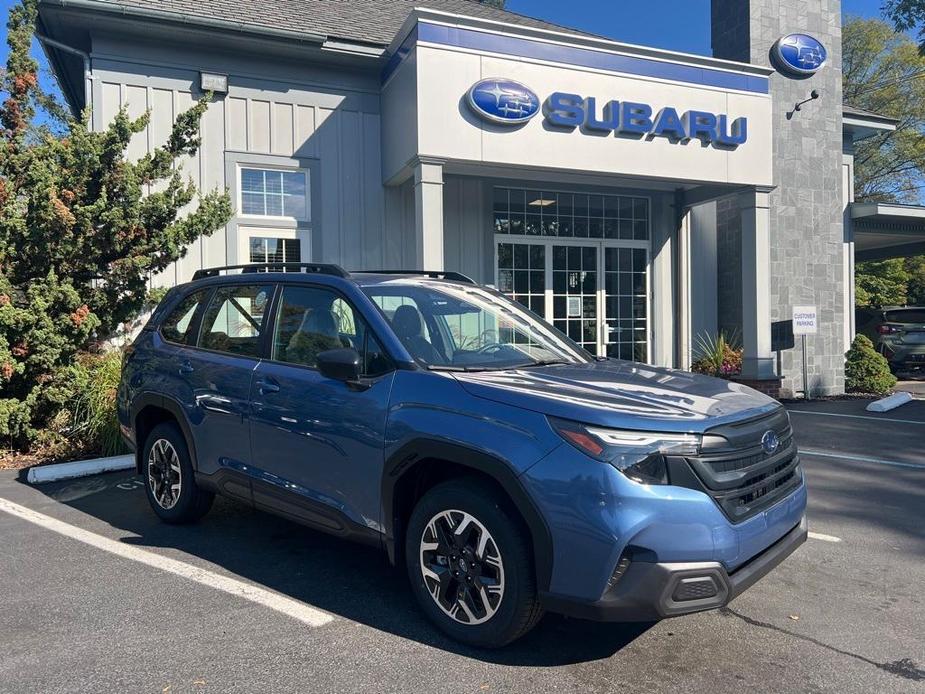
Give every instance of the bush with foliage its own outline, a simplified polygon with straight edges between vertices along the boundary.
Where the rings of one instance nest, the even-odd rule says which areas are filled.
[[[105,455],[115,455],[126,451],[119,431],[116,409],[116,395],[121,374],[122,351],[114,350],[101,353],[82,353],[70,364],[57,372],[54,379],[55,387],[67,398],[37,437],[46,454],[66,456],[98,454]]]
[[[148,277],[182,257],[189,243],[224,225],[231,216],[231,202],[225,190],[201,195],[194,210],[181,214],[197,198],[197,189],[182,174],[182,159],[195,153],[200,146],[199,123],[209,103],[209,94],[177,118],[166,142],[135,162],[127,160],[124,153],[133,136],[147,129],[149,113],[132,120],[124,107],[105,130],[89,130],[89,113],[74,119],[38,86],[36,61],[30,55],[37,14],[37,0],[24,0],[10,9],[7,39],[10,49],[6,70],[0,81],[6,99],[0,107],[0,437],[11,447],[24,448],[64,405],[68,388],[61,386],[61,377],[74,362],[76,355],[136,314],[145,302]],[[35,123],[36,109],[43,109],[53,126]]]
[[[876,351],[873,344],[869,338],[859,333],[855,338],[850,349],[846,354],[845,372],[846,376],[846,391],[851,392],[882,394],[888,392],[895,386],[897,379],[890,371],[888,363],[885,357]]]
[[[739,344],[735,334],[728,338],[722,331],[718,336],[706,335],[699,336],[695,348],[695,358],[690,369],[694,372],[724,378],[731,378],[741,373],[743,351]]]

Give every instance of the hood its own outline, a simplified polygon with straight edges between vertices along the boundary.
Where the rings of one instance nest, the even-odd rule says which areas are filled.
[[[781,407],[777,401],[746,386],[716,378],[629,362],[613,360],[582,364],[566,364],[519,369],[452,374],[464,389],[474,396],[566,419],[608,427],[697,433],[726,422],[753,417]]]

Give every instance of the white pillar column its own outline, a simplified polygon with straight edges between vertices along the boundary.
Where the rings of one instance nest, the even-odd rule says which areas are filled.
[[[416,269],[437,271],[444,270],[443,185],[443,162],[439,161],[420,159],[415,166],[414,171]]]
[[[739,209],[741,213],[743,341],[744,351],[742,373],[744,377],[754,379],[773,378],[775,375],[771,349],[770,290],[770,193],[755,190],[739,195]]]

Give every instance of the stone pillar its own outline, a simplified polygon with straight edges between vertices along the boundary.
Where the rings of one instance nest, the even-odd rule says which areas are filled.
[[[844,254],[842,171],[841,1],[837,0],[711,0],[713,54],[721,58],[771,66],[771,48],[780,37],[793,33],[808,33],[823,43],[828,53],[827,63],[811,77],[796,78],[779,72],[771,77],[774,179],[768,207],[770,283],[767,296],[770,321],[790,321],[794,305],[817,305],[820,332],[808,339],[809,374],[814,394],[837,394],[844,390],[844,344],[850,307],[846,307],[846,264]],[[736,268],[761,259],[746,259],[748,240],[738,205],[719,204],[717,224],[720,255],[720,326],[745,329],[747,306],[738,305],[737,297],[751,293],[743,286],[739,292],[739,281],[749,282],[748,276],[733,277]],[[778,352],[784,396],[801,389],[801,356],[799,347]],[[799,111],[794,110],[795,104],[808,98],[815,89],[820,97],[803,105]],[[743,254],[740,265],[737,255],[740,248]]]
[[[414,169],[415,229],[415,269],[439,271],[444,270],[443,187],[443,162],[428,160],[419,160]]]

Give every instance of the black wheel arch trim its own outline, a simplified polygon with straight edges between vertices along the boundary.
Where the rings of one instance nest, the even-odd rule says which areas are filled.
[[[181,405],[173,399],[158,393],[146,391],[138,394],[132,401],[131,412],[131,424],[136,436],[135,454],[136,472],[142,475],[143,467],[144,441],[137,440],[137,420],[140,413],[147,407],[155,407],[169,412],[177,422],[184,437],[191,459],[194,470],[198,468],[195,444],[189,423]]]
[[[405,444],[386,459],[382,474],[381,495],[383,526],[383,539],[390,563],[396,564],[399,548],[395,538],[402,537],[404,532],[395,507],[395,489],[399,482],[419,461],[427,459],[439,459],[485,474],[494,480],[508,496],[526,523],[532,541],[538,591],[548,590],[552,573],[552,540],[549,528],[533,500],[527,492],[513,467],[497,456],[462,445],[437,439],[417,438]]]

